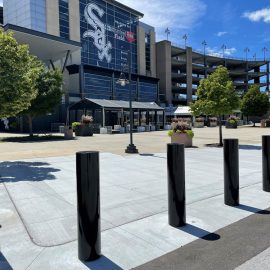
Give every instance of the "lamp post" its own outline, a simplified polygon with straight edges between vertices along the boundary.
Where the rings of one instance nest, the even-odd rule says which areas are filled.
[[[122,71],[119,78],[116,83],[123,87],[125,87],[128,83],[129,87],[129,102],[130,120],[130,143],[127,147],[125,151],[125,153],[128,153],[133,154],[138,153],[138,149],[136,147],[133,143],[133,118],[132,99],[131,80],[131,50],[128,50],[128,76],[128,81],[126,78],[124,73]]]
[[[268,51],[269,50],[265,47],[263,47],[262,50],[264,54],[264,62],[266,59],[266,54]]]
[[[247,46],[244,50],[244,51],[246,54],[246,62],[248,59],[248,54],[250,51],[250,50]]]
[[[223,44],[221,48],[222,48],[223,52],[223,58],[225,58],[225,51],[227,48],[225,44]]]
[[[202,44],[204,47],[204,70],[205,68],[204,74],[205,72],[204,77],[207,78],[206,61],[206,48],[207,44],[205,40],[202,42]]]
[[[185,43],[185,47],[186,49],[187,41],[188,37],[186,33],[182,38],[184,39]]]
[[[169,39],[170,31],[168,27],[167,27],[165,31],[165,32],[167,35],[167,42]]]

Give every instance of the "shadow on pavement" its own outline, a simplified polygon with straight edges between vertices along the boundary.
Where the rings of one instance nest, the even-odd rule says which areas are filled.
[[[2,253],[0,251],[0,269],[3,270],[11,270],[13,269],[8,262]]]
[[[10,182],[29,181],[55,180],[57,178],[51,173],[61,171],[58,169],[54,169],[56,168],[48,167],[52,164],[41,162],[20,162],[17,161],[13,162],[1,162],[0,165],[0,183],[6,182],[6,183]]]
[[[84,262],[85,265],[91,270],[106,270],[104,269],[113,270],[122,270],[124,269],[120,267],[106,257],[105,256],[101,256],[100,258],[94,261],[90,262]]]
[[[242,150],[260,150],[263,148],[261,146],[255,145],[239,145],[239,149]]]
[[[220,239],[220,235],[214,233],[210,233],[210,232],[195,226],[190,224],[186,224],[186,226],[180,227],[178,229],[187,233],[191,235],[195,236],[204,240],[211,241],[215,241]]]
[[[270,214],[270,211],[257,208],[241,204],[238,206],[236,206],[236,208],[240,208],[239,209],[254,213],[259,214],[266,215]]]

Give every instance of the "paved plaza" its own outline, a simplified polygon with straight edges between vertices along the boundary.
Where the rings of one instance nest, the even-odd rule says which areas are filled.
[[[256,129],[257,133],[244,137],[243,142],[248,142],[253,138],[253,144],[241,143],[240,148],[240,207],[225,206],[223,202],[223,149],[202,147],[186,149],[186,177],[187,225],[181,229],[168,226],[167,197],[166,145],[163,131],[149,135],[164,140],[164,144],[155,147],[163,147],[164,151],[151,152],[149,148],[140,155],[120,155],[109,151],[100,153],[102,251],[103,257],[95,262],[84,264],[78,260],[77,247],[76,180],[75,155],[61,155],[51,157],[44,157],[45,147],[48,143],[44,143],[44,153],[39,148],[40,156],[26,159],[20,159],[21,149],[10,149],[19,156],[0,162],[0,223],[2,227],[0,231],[0,269],[30,270],[39,269],[80,269],[103,270],[133,269],[158,258],[169,253],[196,243],[203,240],[207,246],[213,243],[202,237],[224,228],[228,228],[259,211],[270,207],[270,194],[262,191],[261,147],[259,143],[262,129]],[[267,268],[254,268],[254,265],[260,266],[267,265],[268,248],[270,244],[266,237],[263,248],[250,248],[246,255],[231,259],[231,264],[226,268],[226,256],[224,256],[224,269],[265,269]],[[112,144],[121,137],[107,135],[106,139]],[[147,264],[139,269],[157,269]],[[102,138],[106,136],[96,136],[87,140],[91,145],[91,139]],[[183,268],[171,266],[167,269],[186,269],[183,263]],[[136,141],[141,136],[147,137],[147,134],[136,134]],[[216,239],[216,244],[225,238],[221,232],[221,240]],[[86,142],[86,138],[71,143]],[[124,144],[129,140],[126,138],[118,144]],[[88,150],[92,150],[97,145],[92,145]],[[204,141],[211,140],[211,134]]]

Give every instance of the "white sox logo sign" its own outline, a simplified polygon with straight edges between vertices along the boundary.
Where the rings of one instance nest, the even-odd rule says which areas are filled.
[[[98,57],[100,61],[103,61],[104,57],[106,59],[108,63],[110,63],[112,59],[112,57],[110,51],[112,49],[112,45],[110,41],[106,42],[105,27],[104,23],[99,19],[103,17],[103,16],[105,12],[95,4],[92,3],[87,5],[84,11],[84,14],[85,18],[90,25],[94,28],[94,32],[93,30],[89,30],[87,31],[83,34],[83,38],[89,37],[93,38],[94,42],[94,44],[98,50]],[[99,17],[99,18],[95,15],[93,11],[96,11]]]

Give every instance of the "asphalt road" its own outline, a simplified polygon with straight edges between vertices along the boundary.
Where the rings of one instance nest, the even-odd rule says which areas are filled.
[[[256,213],[250,216],[215,232],[215,233],[193,242],[170,253],[134,269],[135,270],[227,270],[234,269],[248,260],[259,254],[270,246],[270,209]],[[247,209],[247,211],[252,211],[252,209]]]

